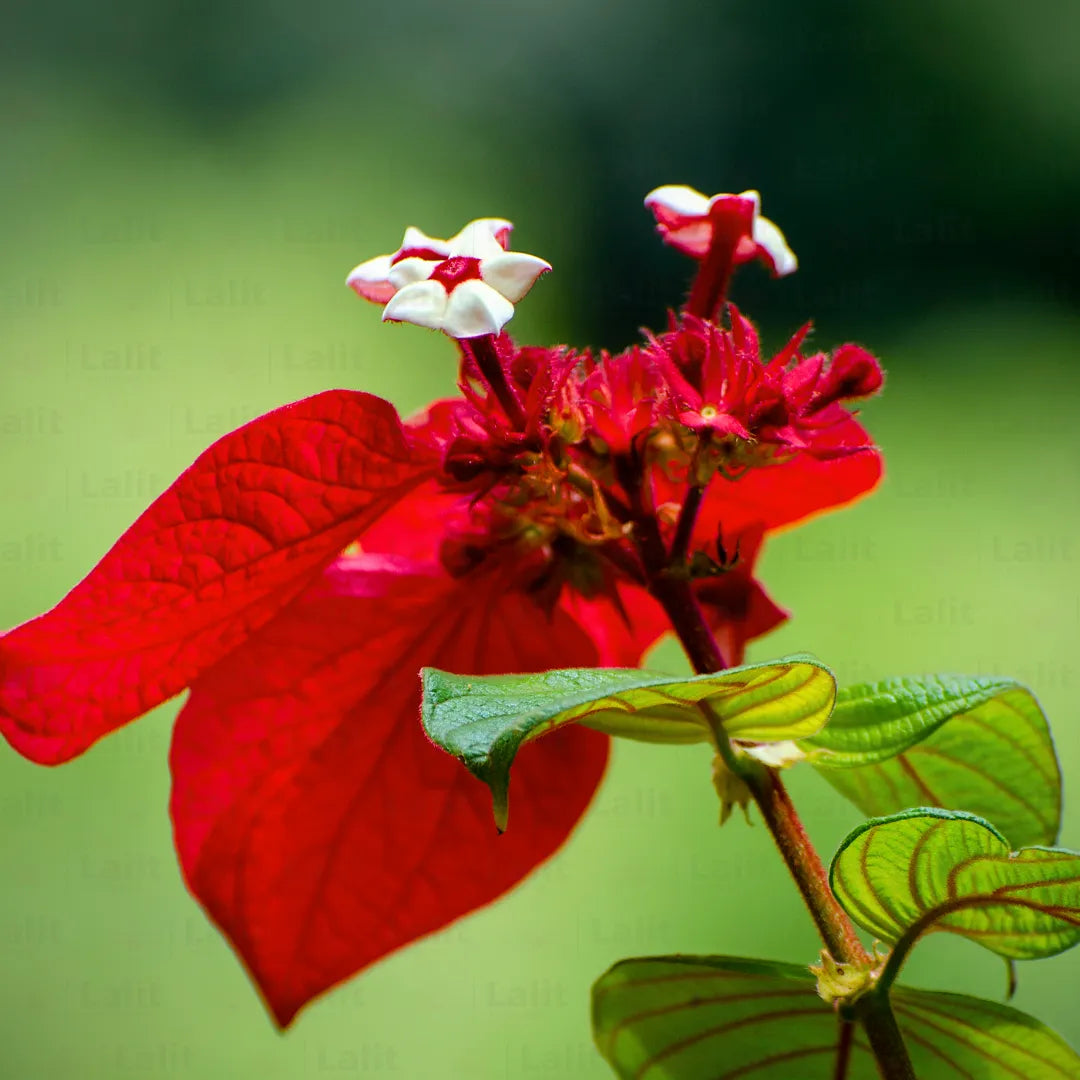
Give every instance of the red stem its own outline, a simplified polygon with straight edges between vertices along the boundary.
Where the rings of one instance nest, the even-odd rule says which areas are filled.
[[[525,416],[521,406],[506,378],[495,344],[493,335],[487,334],[463,341],[462,345],[469,348],[483,377],[499,402],[512,425],[519,430],[525,430]]]
[[[745,224],[738,215],[727,213],[711,213],[712,237],[709,248],[700,265],[685,307],[686,313],[708,319],[713,319],[724,302],[735,266],[735,254],[740,240],[745,234]]]
[[[645,505],[638,463],[630,458],[616,459],[616,469],[621,485],[629,497],[634,541],[637,546],[649,591],[663,607],[677,635],[696,665],[695,655],[709,666],[701,670],[717,671],[725,669],[728,664],[708,625],[693,593],[685,567],[673,567],[656,519],[650,508]]]
[[[789,870],[796,882],[821,936],[833,958],[840,963],[863,965],[870,963],[870,957],[863,946],[851,921],[830,888],[827,872],[809,837],[778,773],[774,770],[762,767],[754,771],[758,776],[744,776],[766,823]]]
[[[670,561],[674,566],[685,562],[688,553],[693,531],[703,498],[705,488],[695,485],[689,488],[677,521],[675,534],[671,546]]]
[[[868,967],[872,961],[846,912],[831,890],[825,866],[812,843],[777,771],[753,762],[740,771],[832,958],[839,963]],[[689,577],[673,571],[654,513],[644,503],[639,461],[628,458],[616,462],[621,484],[630,499],[634,537],[651,592],[661,604],[697,673],[715,672],[725,669],[724,659],[693,594]],[[855,1012],[865,1027],[881,1074],[887,1080],[917,1080],[885,992],[871,991],[856,1003]]]

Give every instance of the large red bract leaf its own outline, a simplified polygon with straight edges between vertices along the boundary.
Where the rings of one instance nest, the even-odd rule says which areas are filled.
[[[870,492],[882,478],[882,462],[879,451],[868,449],[845,456],[820,461],[803,451],[786,463],[750,469],[745,476],[732,482],[716,477],[709,486],[698,521],[698,533],[705,539],[714,538],[718,527],[733,535],[750,526],[761,524],[767,533],[793,524],[820,513],[840,507]],[[869,443],[869,438],[856,420],[850,418],[840,425],[851,444]]]
[[[515,766],[515,816],[508,833],[497,835],[487,788],[425,738],[419,720],[419,667],[430,664],[465,673],[515,672],[594,663],[597,653],[581,629],[558,609],[550,620],[530,599],[508,590],[498,573],[457,580],[402,559],[363,556],[340,560],[318,583],[241,648],[198,680],[177,722],[172,750],[174,831],[181,864],[190,887],[242,956],[279,1024],[285,1026],[308,1000],[393,950],[498,897],[560,846],[584,811],[603,773],[608,739],[585,729],[571,728],[526,747]]]
[[[54,764],[78,755],[103,735],[179,692],[200,672],[237,647],[304,588],[364,528],[423,479],[434,467],[431,452],[413,446],[392,406],[377,397],[354,391],[329,391],[267,414],[220,439],[197,459],[128,529],[90,574],[52,610],[0,637],[0,730],[19,752],[40,763]]]
[[[636,584],[619,583],[611,585],[611,593],[588,598],[573,590],[566,589],[560,599],[561,606],[587,633],[597,651],[596,665],[603,667],[636,667],[640,665],[646,652],[664,635],[671,630],[670,622],[658,602],[642,587]]]
[[[461,520],[461,506],[470,497],[445,488],[434,480],[421,485],[407,498],[393,506],[366,530],[361,545],[364,552],[392,555],[433,563],[438,562],[441,549],[447,535],[447,523]]]

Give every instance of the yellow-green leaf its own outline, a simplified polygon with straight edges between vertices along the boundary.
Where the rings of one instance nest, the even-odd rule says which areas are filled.
[[[653,742],[680,743],[707,741],[713,736],[703,704],[730,738],[755,742],[783,742],[813,735],[827,721],[835,696],[835,681],[830,671],[811,658],[799,656],[764,664],[746,665],[714,674],[681,677],[633,669],[568,669],[525,675],[461,676],[429,668],[422,671],[424,729],[435,743],[460,760],[492,789],[497,824],[505,827],[510,767],[520,745],[563,725],[576,722],[615,735]]]
[[[1006,839],[988,822],[969,814],[922,808],[866,822],[846,837],[832,863],[831,881],[834,892],[854,920],[881,940],[908,948],[925,932],[948,931],[966,936],[999,955],[1014,959],[1032,959],[1056,954],[1080,942],[1080,854],[1062,849],[1033,847],[1011,852]]]
[[[936,806],[989,817],[1015,847],[1056,842],[1061,816],[1061,773],[1047,721],[1035,696],[1013,679],[937,675],[897,678],[840,689],[828,727],[800,744],[811,762],[831,784],[868,815],[886,815],[911,807]]]
[[[863,1031],[853,1027],[847,1071],[838,1075],[836,1068],[842,1030],[836,1012],[816,995],[813,977],[796,965],[728,957],[660,957],[620,961],[593,987],[593,1026],[597,1047],[621,1080],[831,1080],[877,1080],[879,1075]],[[1080,1057],[1058,1036],[1035,1019],[1009,1007],[971,997],[896,987],[890,999],[919,1080],[1071,1080],[1080,1076]]]

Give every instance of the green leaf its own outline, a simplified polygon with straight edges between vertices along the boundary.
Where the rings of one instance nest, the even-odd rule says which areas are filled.
[[[725,957],[661,957],[622,961],[609,970],[592,988],[593,1033],[599,1050],[618,1076],[627,1080],[717,1080],[751,1075],[756,1080],[833,1080],[841,1029],[836,1013],[817,996],[815,982],[806,969],[792,965]],[[878,1072],[860,1034],[846,1080],[876,1080]]]
[[[840,1029],[837,1013],[817,996],[813,977],[796,965],[722,957],[662,957],[621,961],[593,986],[593,1033],[600,1051],[619,1078],[631,1080],[834,1080]],[[1061,1038],[1033,1018],[1007,1006],[960,995],[897,988],[892,992],[893,1007],[918,1077],[925,1080],[1075,1080],[1080,1074],[1080,1058]],[[862,1030],[854,1029],[846,1080],[877,1080],[878,1073]]]
[[[988,822],[969,814],[932,809],[920,809],[866,822],[847,837],[833,860],[830,877],[834,892],[855,922],[885,942],[895,943],[903,939],[905,951],[924,933],[945,930],[964,935],[1003,957],[1029,960],[1056,954],[1080,942],[1080,854],[1062,849],[1032,847],[1011,853],[1004,837]]]
[[[1009,1006],[965,995],[895,987],[891,995],[892,1007],[917,1075],[931,1080],[957,1077],[972,1080],[1073,1080],[1080,1077],[1080,1057],[1058,1034],[1034,1018]]]
[[[835,681],[830,671],[811,658],[799,656],[768,663],[731,668],[716,674],[680,677],[634,669],[568,669],[527,675],[461,676],[426,667],[422,673],[423,698],[422,721],[427,734],[438,745],[456,757],[492,789],[497,825],[505,828],[510,767],[520,745],[567,723],[577,722],[608,733],[641,740],[672,743],[708,741],[712,734],[701,704],[706,703],[729,737],[749,741],[789,741],[816,733],[826,721],[835,697]]]
[[[827,728],[799,744],[826,779],[868,815],[887,815],[909,807],[932,806],[967,811],[991,818],[1016,847],[1056,842],[1061,816],[1061,774],[1046,718],[1032,693],[1014,680],[984,677],[928,676],[899,678],[841,689]]]

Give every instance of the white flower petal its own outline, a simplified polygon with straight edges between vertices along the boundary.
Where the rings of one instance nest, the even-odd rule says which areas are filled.
[[[707,215],[711,200],[701,192],[684,185],[664,185],[653,190],[645,197],[644,204],[660,218],[663,214],[665,221],[668,216],[683,218]]]
[[[428,279],[436,268],[440,265],[439,261],[422,259],[417,257],[403,259],[396,263],[390,268],[388,276],[391,284],[398,290],[414,283]]]
[[[447,242],[448,250],[450,246],[460,242],[463,235],[467,229],[473,229],[488,232],[503,250],[508,250],[510,235],[513,229],[513,224],[506,219],[492,218],[481,218],[471,222]]]
[[[384,304],[394,295],[395,288],[389,281],[391,255],[382,255],[359,264],[347,275],[346,284],[360,296],[374,302]]]
[[[506,224],[499,219],[478,219],[469,223],[455,236],[448,241],[451,256],[462,256],[486,259],[503,253],[504,248],[497,238],[491,223]]]
[[[437,281],[421,280],[401,288],[386,305],[382,317],[383,321],[407,322],[437,330],[444,329],[448,297],[444,286]]]
[[[482,280],[496,290],[513,303],[520,301],[528,292],[539,277],[544,273],[551,270],[550,264],[539,258],[528,254],[513,252],[508,252],[481,261],[480,270]]]
[[[753,230],[753,240],[763,251],[772,265],[773,273],[777,276],[784,276],[795,271],[798,266],[798,259],[788,245],[782,231],[769,219],[759,216],[755,218]]]
[[[447,334],[455,338],[470,338],[488,334],[498,333],[514,314],[514,305],[493,288],[481,280],[466,280],[457,285],[449,295],[442,328]]]
[[[411,250],[429,251],[445,257],[449,254],[449,244],[445,239],[430,237],[421,230],[410,225],[406,230],[401,244],[396,254]]]

